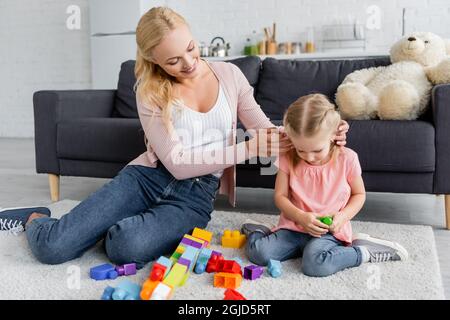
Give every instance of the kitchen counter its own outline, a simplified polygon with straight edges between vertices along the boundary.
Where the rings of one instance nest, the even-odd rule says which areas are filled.
[[[306,53],[287,55],[283,54],[275,55],[261,55],[259,56],[262,60],[268,57],[278,59],[309,60],[331,60],[335,59],[356,58],[385,57],[389,55],[389,52],[375,51],[363,51],[357,52],[335,51],[329,51],[325,52]],[[215,57],[203,57],[206,59],[212,61],[216,60],[221,61],[230,60],[238,58],[245,57],[243,54],[239,56]]]

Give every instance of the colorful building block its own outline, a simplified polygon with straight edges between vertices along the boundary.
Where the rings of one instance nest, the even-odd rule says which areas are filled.
[[[244,245],[246,240],[246,236],[243,234],[241,234],[239,230],[232,230],[234,231],[229,230],[225,230],[223,235],[222,238],[222,245],[223,247],[234,248],[240,248]]]
[[[155,281],[162,281],[167,273],[166,274],[167,268],[167,267],[156,262],[155,262],[152,267],[149,277],[150,280]]]
[[[222,300],[247,300],[244,296],[237,291],[233,289],[226,289],[224,295],[224,299]]]
[[[225,258],[221,255],[212,254],[209,260],[208,261],[206,269],[206,272],[210,273],[219,271],[218,270],[219,265],[219,261],[225,260],[223,259]]]
[[[170,260],[170,259],[164,256],[160,256],[156,262],[166,267],[167,268],[166,273],[168,273],[168,270],[169,272],[172,266],[172,264]]]
[[[333,223],[333,217],[331,216],[325,216],[321,217],[317,217],[318,221],[319,220],[323,223],[329,226],[331,226]]]
[[[207,242],[207,244],[208,246],[211,242],[213,235],[213,233],[206,230],[195,227],[192,233],[192,236],[196,238],[201,239]]]
[[[229,273],[219,272],[214,275],[214,287],[228,288],[235,289],[239,287],[240,285],[242,280],[242,276],[239,274]]]
[[[115,289],[113,287],[107,286],[104,290],[104,291],[101,297],[101,300],[112,300],[112,295]]]
[[[186,234],[184,235],[184,239],[190,240],[190,244],[189,245],[196,248],[200,249],[206,247],[207,245],[207,241],[197,238],[194,237],[190,235]]]
[[[154,290],[159,283],[161,283],[161,281],[153,281],[149,279],[143,283],[141,290],[140,295],[141,300],[149,300]]]
[[[115,300],[139,300],[140,296],[141,286],[132,282],[128,280],[122,280],[117,286],[112,294],[112,299]]]
[[[125,264],[120,266],[116,266],[115,269],[117,272],[119,276],[125,276],[134,275],[137,273],[136,269],[136,265],[135,263],[131,263],[129,264]]]
[[[172,268],[168,275],[167,276],[163,281],[163,283],[168,285],[173,288],[180,286],[181,283],[187,271],[188,270],[186,266],[178,263],[176,263]]]
[[[268,271],[271,276],[275,278],[279,277],[281,274],[282,273],[281,262],[277,260],[270,259],[268,266]]]
[[[259,266],[255,265],[249,265],[251,266],[246,266],[244,269],[244,278],[248,280],[254,280],[259,278],[263,273],[263,268]]]
[[[110,264],[106,263],[92,268],[90,270],[90,277],[95,280],[115,279],[118,277],[118,273],[115,269],[115,267]]]
[[[241,258],[237,257],[230,259],[233,260],[237,262],[241,267],[242,270],[244,268],[244,264]]]
[[[207,264],[210,257],[211,257],[212,251],[212,250],[207,248],[203,248],[200,252],[198,257],[196,263],[194,270],[195,273],[199,274],[203,273],[206,269]]]
[[[223,261],[219,261],[218,264],[217,272],[233,273],[242,274],[241,266],[235,261],[233,260],[221,260]]]
[[[155,288],[150,298],[150,300],[169,300],[172,295],[173,291],[173,287],[170,286],[170,285],[163,283],[159,283]]]

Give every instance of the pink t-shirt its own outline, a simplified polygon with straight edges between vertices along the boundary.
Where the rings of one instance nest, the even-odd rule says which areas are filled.
[[[303,211],[310,212],[315,212],[319,216],[325,216],[332,212],[338,212],[346,206],[351,196],[350,182],[362,173],[357,153],[348,148],[342,147],[335,160],[330,160],[326,164],[318,166],[310,165],[306,161],[302,161],[293,169],[295,173],[290,171],[287,155],[281,155],[277,160],[276,164],[279,169],[289,175],[289,199],[294,205]],[[281,213],[278,225],[272,231],[287,229],[295,231],[304,232],[304,229],[290,220]],[[352,242],[352,229],[349,221],[342,228],[339,233],[333,234],[336,238],[349,244]]]

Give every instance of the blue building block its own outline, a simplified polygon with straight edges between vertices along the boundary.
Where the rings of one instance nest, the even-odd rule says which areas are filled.
[[[115,289],[113,287],[107,286],[104,290],[104,291],[101,297],[101,300],[112,300],[112,295]]]
[[[162,256],[158,258],[157,263],[162,265],[166,267],[166,271],[165,272],[164,277],[166,277],[168,273],[169,273],[172,266],[172,261],[168,258],[164,256]]]
[[[200,250],[191,246],[187,246],[185,251],[180,258],[191,261],[190,262],[189,271],[190,273],[193,269],[196,263]]]
[[[128,280],[123,280],[123,281],[119,283],[112,294],[112,299],[115,300],[140,300],[140,296],[141,286],[132,282]]]
[[[268,271],[271,276],[275,278],[279,277],[281,274],[282,273],[281,262],[277,260],[270,259],[268,266]]]
[[[115,279],[118,277],[118,273],[115,269],[115,267],[110,264],[103,264],[98,266],[97,266],[90,269],[90,277],[95,280]]]
[[[199,274],[203,273],[206,269],[207,264],[210,257],[212,253],[212,250],[207,248],[203,248],[200,252],[198,257],[197,260],[194,271],[195,273]]]

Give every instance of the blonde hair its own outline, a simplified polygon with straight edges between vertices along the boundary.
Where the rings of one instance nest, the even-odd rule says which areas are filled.
[[[153,107],[159,107],[161,111],[163,122],[167,129],[171,132],[173,128],[171,120],[172,103],[176,100],[173,93],[173,83],[176,79],[168,74],[158,65],[151,61],[151,52],[162,40],[169,32],[182,25],[189,26],[183,17],[171,9],[166,7],[154,7],[141,17],[137,26],[136,32],[137,52],[135,70],[136,82],[134,88],[137,96],[143,103]]]
[[[290,105],[286,111],[283,118],[283,123],[286,133],[291,137],[314,137],[317,133],[326,132],[332,133],[337,131],[341,118],[334,104],[330,102],[326,96],[322,94],[312,94],[301,97]],[[290,160],[290,164],[294,167],[302,160],[298,155],[295,148],[289,151],[287,155]],[[334,141],[329,143],[332,145],[330,150],[333,154],[332,159],[334,160],[337,154],[338,147],[336,149]]]

